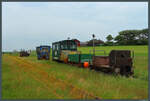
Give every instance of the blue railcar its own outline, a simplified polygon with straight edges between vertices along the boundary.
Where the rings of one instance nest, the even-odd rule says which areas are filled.
[[[50,56],[50,51],[51,47],[49,46],[43,45],[45,46],[40,46],[36,47],[36,51],[38,60],[43,59],[49,60]]]

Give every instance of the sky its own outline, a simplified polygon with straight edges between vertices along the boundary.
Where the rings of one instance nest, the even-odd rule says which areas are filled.
[[[76,38],[82,42],[88,41],[88,40],[92,39],[92,34],[95,34],[96,38],[101,40],[106,41],[106,36],[110,34],[114,37],[118,35],[118,31],[119,32],[123,30],[137,29],[141,29],[148,28],[148,2],[2,2],[2,51],[10,51],[24,49],[30,49],[35,50],[36,46],[43,45],[49,45],[51,46],[53,42],[64,40],[69,37],[72,39]]]

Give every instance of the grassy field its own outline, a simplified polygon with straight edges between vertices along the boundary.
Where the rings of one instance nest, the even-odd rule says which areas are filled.
[[[148,46],[105,46],[96,47],[97,50],[105,50],[107,55],[113,49],[130,50],[134,50],[134,55],[135,53],[134,59],[135,75],[134,73],[135,78],[128,78],[119,76],[115,76],[106,74],[92,70],[80,68],[66,64],[58,63],[54,61],[48,60],[37,60],[36,53],[34,52],[28,57],[24,57],[22,58],[17,55],[19,54],[4,54],[2,57],[2,99],[97,99],[95,98],[104,99],[148,99]],[[88,53],[93,47],[81,47],[77,49],[83,52],[81,53]],[[95,53],[99,55],[104,53]]]

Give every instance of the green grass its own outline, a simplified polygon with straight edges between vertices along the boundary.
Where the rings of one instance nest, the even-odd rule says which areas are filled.
[[[56,97],[53,94],[53,92],[48,91],[47,92],[45,88],[42,87],[44,86],[32,78],[28,75],[29,74],[21,70],[19,70],[17,69],[21,67],[14,66],[14,64],[10,61],[8,60],[10,59],[4,59],[3,57],[3,60],[9,61],[9,63],[5,62],[2,63],[3,68],[2,73],[2,99],[38,99],[36,98],[40,99],[49,98],[53,99]],[[41,89],[43,90],[38,91],[38,89],[42,88]],[[48,93],[52,93],[50,95],[46,94]]]
[[[37,52],[33,51],[30,57],[24,57],[23,59],[31,61],[35,63],[48,64],[50,68],[38,67],[42,69],[48,73],[48,74],[53,75],[58,79],[64,80],[65,81],[71,84],[80,89],[82,89],[91,93],[95,95],[99,96],[103,99],[147,99],[148,97],[148,46],[99,46],[101,47],[96,47],[96,49],[101,50],[105,50],[107,54],[108,55],[110,51],[114,49],[117,50],[133,50],[135,54],[134,61],[135,70],[135,74],[134,74],[136,78],[128,78],[124,77],[105,74],[101,72],[99,72],[92,70],[80,68],[66,64],[64,64],[49,60],[37,60],[36,53]],[[51,95],[52,92],[43,88],[43,85],[34,80],[28,75],[30,73],[26,73],[22,71],[15,73],[12,71],[11,66],[12,68],[13,66],[14,70],[18,70],[14,68],[19,68],[15,66],[10,62],[6,62],[7,58],[3,56],[3,60],[2,65],[3,69],[2,74],[2,81],[3,79],[2,86],[2,98],[4,99],[8,99],[10,98],[15,99],[19,98],[28,99],[28,98],[32,99],[45,99],[51,99],[58,98],[54,95]],[[72,97],[68,96],[67,97],[69,88],[66,88],[66,90],[62,91],[58,89],[57,88],[56,93],[64,96],[64,99],[68,99]],[[92,50],[92,47],[81,47],[77,49],[83,53],[89,53],[89,50]],[[18,77],[21,76],[22,80],[21,84],[19,84],[19,81],[13,79]],[[39,86],[40,88],[41,86],[40,93],[36,93]],[[29,89],[25,89],[26,85],[30,85]],[[11,89],[15,86],[18,86],[14,89]],[[13,56],[17,56],[16,54]],[[101,54],[96,54],[99,55]]]
[[[105,50],[106,54],[108,55],[109,54],[111,50],[130,50],[134,51],[136,57],[137,56],[148,56],[148,46],[144,45],[146,46],[142,45],[144,46],[103,46],[95,47],[95,50]],[[78,50],[81,51],[83,52],[81,53],[89,53],[90,50],[93,50],[93,47],[79,47]],[[103,52],[98,52],[95,54],[103,54]]]

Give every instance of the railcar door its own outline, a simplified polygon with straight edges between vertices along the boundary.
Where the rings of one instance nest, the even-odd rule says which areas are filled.
[[[56,43],[52,45],[52,52],[53,60],[59,60],[60,54],[60,43]]]

